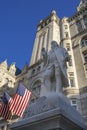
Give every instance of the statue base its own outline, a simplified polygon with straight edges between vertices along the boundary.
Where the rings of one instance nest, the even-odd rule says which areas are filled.
[[[39,99],[38,100],[37,102],[30,105],[24,114],[24,116],[22,120],[18,122],[11,125],[10,128],[12,130],[25,130],[23,129],[30,130],[86,130],[86,127],[84,125],[83,119],[79,113],[73,108],[72,108],[67,99],[63,94],[53,93],[49,93],[49,95],[48,96],[44,96]]]

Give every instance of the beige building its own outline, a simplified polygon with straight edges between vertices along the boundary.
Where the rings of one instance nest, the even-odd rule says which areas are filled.
[[[41,51],[42,47],[45,47],[48,52],[50,49],[50,44],[52,40],[55,40],[56,41],[64,47],[66,48],[71,58],[70,62],[67,64],[68,68],[67,70],[69,82],[69,86],[65,89],[64,90],[65,95],[70,99],[71,105],[79,111],[84,118],[86,123],[87,121],[87,0],[81,0],[79,6],[77,7],[77,11],[74,15],[69,18],[63,17],[65,18],[60,19],[57,15],[55,11],[52,11],[50,15],[45,19],[40,21],[40,22],[38,25],[35,41],[32,55],[30,65],[31,65],[30,70],[32,75],[29,77],[33,80],[29,80],[31,81],[31,84],[29,83],[31,87],[35,92],[35,95],[37,91],[36,99],[38,96],[40,91],[40,87],[43,83],[43,78],[41,78],[42,73],[43,64],[39,63],[41,62]],[[30,77],[32,76],[33,78]]]
[[[3,92],[8,91],[6,92],[11,93],[12,96],[13,92],[14,86],[18,86],[15,84],[18,84],[18,81],[16,77],[17,77],[17,74],[18,76],[21,72],[21,70],[15,66],[15,63],[13,63],[9,66],[8,67],[7,60],[6,60],[1,63],[0,64],[0,97],[2,97],[3,93]]]
[[[49,52],[50,48],[50,44],[52,40],[55,40],[64,47],[65,47],[70,55],[71,59],[69,63],[67,64],[68,68],[67,70],[69,81],[69,87],[68,85],[66,89],[64,89],[64,92],[71,102],[71,105],[74,107],[81,113],[87,123],[87,120],[87,77],[87,0],[82,1],[82,0],[81,1],[78,7],[77,6],[77,11],[74,15],[69,18],[64,17],[64,18],[61,19],[57,16],[55,11],[52,11],[50,15],[45,19],[40,21],[40,22],[38,25],[36,37],[33,50],[31,61],[30,65],[32,65],[31,69],[33,78],[36,81],[32,80],[34,81],[29,80],[32,82],[30,85],[34,90],[38,92],[40,88],[40,84],[44,83],[43,82],[43,78],[42,80],[41,76],[43,64],[38,63],[41,61],[41,51],[42,47],[45,47]],[[34,85],[31,84],[33,83]]]
[[[9,67],[7,66],[7,62],[5,61],[0,64],[0,72],[1,70],[0,79],[0,87],[7,83],[11,87],[17,86],[18,82],[22,82],[26,87],[32,91],[32,95],[31,102],[35,102],[41,95],[41,87],[43,87],[43,71],[44,73],[43,67],[43,63],[41,54],[41,50],[44,46],[47,51],[49,51],[51,46],[50,44],[52,40],[53,40],[57,41],[60,45],[66,48],[71,58],[70,62],[66,65],[68,66],[67,71],[69,82],[69,86],[63,90],[64,94],[69,98],[72,106],[79,111],[84,118],[85,123],[87,124],[87,0],[81,0],[81,1],[78,7],[77,6],[77,11],[74,15],[69,18],[65,17],[61,19],[57,16],[56,11],[52,11],[48,17],[43,20],[40,21],[37,28],[37,31],[34,45],[31,59],[30,64],[30,66],[25,66],[21,73],[15,74],[16,69],[14,64],[13,64]]]

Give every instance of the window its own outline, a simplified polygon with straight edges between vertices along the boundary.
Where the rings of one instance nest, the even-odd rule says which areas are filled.
[[[32,72],[32,74],[35,74],[35,69],[33,69]]]
[[[64,28],[67,29],[69,27],[66,25],[64,25]]]
[[[70,51],[70,46],[66,46],[67,51]]]
[[[74,76],[74,72],[70,72],[68,73],[69,79],[69,87],[75,87],[75,81]]]
[[[77,100],[75,99],[71,99],[71,106],[75,109],[77,110]]]
[[[87,35],[83,37],[81,41],[81,45],[82,49],[81,48],[82,51],[84,62],[85,63],[87,64]]]
[[[40,71],[41,67],[39,66],[38,65],[37,71]]]
[[[87,38],[86,38],[82,40],[81,43],[81,47],[83,47],[87,46]]]
[[[87,26],[87,16],[84,16],[83,18],[86,28]]]
[[[76,25],[77,24],[78,31],[81,32],[82,30],[82,26],[81,21],[77,21]]]
[[[72,58],[70,54],[70,59],[68,63],[69,66],[72,66]]]
[[[72,77],[74,76],[74,73],[73,72],[69,72],[69,76]]]
[[[72,67],[72,59],[70,59],[68,63],[70,67],[71,65]]]
[[[70,79],[70,85],[71,87],[75,87],[75,85],[74,78],[70,78],[69,81]]]
[[[41,42],[42,45],[42,49],[44,46],[44,42],[46,33],[44,31],[42,35],[41,36],[42,41],[41,39],[42,43]]]
[[[67,42],[66,47],[67,51],[70,51],[70,44],[68,43]]]
[[[35,86],[32,88],[33,92],[36,92],[36,86]]]
[[[65,38],[68,38],[69,37],[68,32],[65,32]]]
[[[37,91],[37,95],[40,95],[41,85],[38,85],[36,91]]]
[[[87,63],[87,53],[85,53],[83,54],[85,63]]]

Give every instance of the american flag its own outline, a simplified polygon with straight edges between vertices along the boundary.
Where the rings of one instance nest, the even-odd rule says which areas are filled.
[[[12,99],[9,95],[5,92],[2,99],[3,102],[1,102],[0,107],[0,117],[2,117],[7,120],[10,120],[12,116],[10,111],[9,110],[9,106],[13,100]]]
[[[12,113],[20,117],[22,117],[25,110],[28,104],[31,94],[32,93],[21,84],[20,83],[15,94],[13,98],[13,101],[11,105],[10,104],[10,108],[9,108]]]

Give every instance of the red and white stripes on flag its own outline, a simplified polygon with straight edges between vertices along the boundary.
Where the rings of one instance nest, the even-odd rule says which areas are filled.
[[[13,101],[10,106],[9,109],[12,113],[20,117],[22,117],[25,110],[28,104],[31,94],[32,93],[21,84],[20,85],[18,88],[16,93],[13,98]]]
[[[0,117],[2,117],[7,120],[10,120],[12,116],[11,117],[11,112],[9,110],[9,106],[13,101],[13,99],[8,95],[9,94],[5,92],[3,95],[2,100],[2,102],[0,104]]]
[[[11,117],[11,112],[9,110],[9,105],[2,103],[0,105],[0,116],[7,120],[10,120],[12,116]]]

